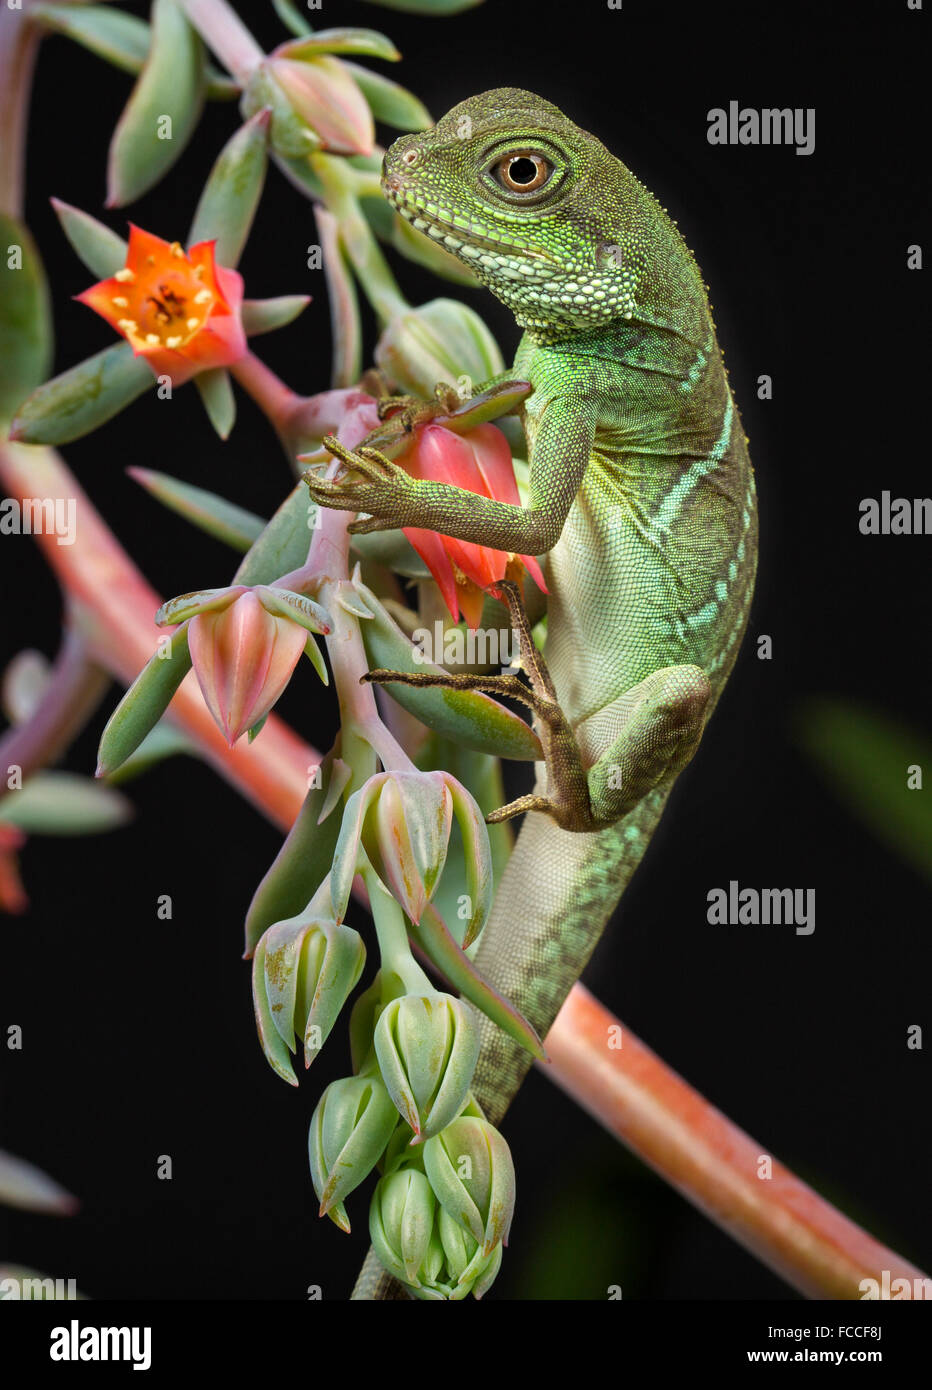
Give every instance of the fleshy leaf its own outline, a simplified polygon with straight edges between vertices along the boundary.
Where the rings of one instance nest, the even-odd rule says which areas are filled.
[[[25,224],[0,212],[0,364],[0,422],[8,421],[23,401],[43,380],[52,363],[52,323],[49,298],[43,267],[35,243]]]
[[[377,31],[367,28],[343,27],[318,31],[286,43],[275,50],[275,57],[301,61],[326,53],[352,54],[379,58],[389,61],[398,61],[402,55],[388,37]]]
[[[247,585],[267,583],[302,566],[307,557],[316,509],[303,482],[299,482],[274,514],[241,563],[234,578],[234,583]]]
[[[113,417],[155,383],[155,376],[143,358],[135,356],[127,341],[114,344],[41,385],[23,402],[11,427],[11,437],[28,444],[59,445],[73,441],[91,432]]]
[[[350,72],[366,99],[375,119],[405,132],[413,132],[426,129],[433,124],[431,115],[420,99],[399,84],[381,74],[362,67],[348,60],[344,60],[344,65]]]
[[[256,946],[253,967],[254,988],[253,993],[257,1029],[264,1054],[276,1073],[291,1085],[298,1086],[298,1081],[293,1068],[290,1052],[275,1024],[264,985],[266,941],[262,939]]]
[[[133,815],[133,806],[121,793],[101,783],[71,772],[42,770],[29,777],[20,791],[3,799],[3,819],[29,834],[66,836],[103,833],[125,825]]]
[[[121,206],[134,200],[155,185],[181,155],[196,126],[205,95],[205,61],[202,41],[173,0],[153,0],[151,50],[114,132],[109,154],[107,207]],[[170,137],[166,139],[165,119],[171,120]]]
[[[91,215],[56,198],[52,198],[51,202],[67,238],[75,252],[90,271],[100,279],[110,278],[125,265],[128,252],[128,242]]]
[[[519,716],[480,692],[433,688],[419,688],[391,682],[384,687],[394,700],[429,727],[478,751],[525,761],[540,761],[544,756],[537,735]],[[362,638],[371,667],[411,673],[440,674],[442,669],[426,661],[418,662],[414,659],[415,648],[371,591],[360,581],[357,586],[364,599],[373,611],[373,619],[361,625]]]
[[[216,494],[160,472],[131,466],[125,471],[164,505],[204,531],[244,554],[261,535],[266,523],[262,518]]]
[[[235,133],[218,156],[200,198],[188,238],[189,246],[205,240],[216,240],[215,255],[218,265],[235,268],[246,243],[261,195],[268,161],[267,146],[269,112],[261,109]]]
[[[482,975],[457,943],[433,905],[428,904],[419,924],[410,923],[409,933],[435,966],[459,993],[485,1014],[513,1039],[538,1059],[546,1060],[546,1054],[537,1033],[514,1005],[497,991]]]
[[[332,772],[333,754],[329,752],[320,765],[319,778],[321,785],[311,788],[296,819],[277,856],[256,889],[246,917],[246,959],[251,956],[262,934],[274,923],[297,915],[312,898],[329,871],[340,828],[340,816],[331,814],[321,825],[318,821],[327,797]]]
[[[193,378],[210,421],[220,438],[225,441],[228,437],[234,425],[236,416],[236,403],[229,372],[224,368],[213,368],[199,373]]]
[[[241,313],[243,326],[247,336],[257,336],[286,326],[297,318],[312,300],[310,295],[288,295],[271,298],[255,300],[245,299],[242,304]]]
[[[117,706],[104,729],[99,750],[98,776],[107,775],[122,764],[140,745],[162,716],[191,666],[186,626],[172,633],[168,645],[159,647]]]

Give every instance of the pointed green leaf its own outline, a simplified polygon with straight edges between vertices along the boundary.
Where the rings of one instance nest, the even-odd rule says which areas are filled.
[[[228,141],[214,165],[200,198],[188,238],[189,246],[205,240],[216,239],[215,253],[218,264],[229,268],[237,265],[249,234],[261,195],[268,161],[267,148],[269,112],[263,108],[250,118]]]
[[[405,132],[414,132],[426,129],[433,125],[433,120],[428,110],[418,98],[404,87],[383,75],[362,67],[348,60],[344,60],[344,64],[365,97],[375,119]]]
[[[251,585],[271,582],[303,565],[307,557],[316,510],[304,483],[300,481],[277,510],[241,563],[234,578],[234,583]]]
[[[76,7],[72,4],[38,4],[30,12],[30,17],[56,32],[69,37],[117,68],[135,75],[141,71],[149,52],[151,37],[150,26],[144,21],[115,8],[100,6]],[[239,95],[239,86],[229,77],[207,63],[207,96],[212,99],[231,100]]]
[[[99,279],[109,278],[125,265],[128,252],[128,244],[123,238],[89,214],[56,198],[52,198],[51,202],[67,238],[75,252],[91,272]]]
[[[318,820],[326,801],[331,776],[334,755],[331,750],[320,764],[318,786],[312,786],[295,821],[278,854],[255,891],[246,919],[246,958],[252,955],[258,941],[267,928],[276,922],[294,917],[305,908],[329,872],[341,824],[341,816],[334,814],[318,825]]]
[[[210,421],[222,441],[227,439],[234,425],[236,416],[236,403],[229,372],[224,368],[215,368],[200,372],[193,378]]]
[[[292,60],[306,60],[323,53],[342,54],[348,53],[379,58],[389,61],[399,61],[401,54],[389,38],[380,32],[368,28],[342,27],[317,31],[309,35],[287,42],[275,50],[275,56]]]
[[[107,783],[119,785],[141,775],[157,764],[171,757],[182,755],[196,756],[199,752],[196,744],[183,733],[162,719],[143,740],[135,752],[117,769],[107,776]]]
[[[125,762],[159,721],[191,666],[186,626],[182,626],[172,634],[168,643],[159,647],[115,709],[101,735],[97,776],[107,775]]]
[[[311,301],[311,295],[289,295],[266,299],[243,301],[241,315],[243,326],[247,336],[256,336],[286,326],[297,318]]]
[[[478,692],[437,688],[419,688],[393,682],[384,686],[393,699],[429,727],[477,751],[524,761],[539,761],[544,757],[540,742],[533,730],[515,714],[486,695]],[[373,619],[360,625],[370,667],[409,673],[442,674],[442,669],[426,661],[414,661],[415,648],[373,593],[360,581],[357,586],[365,601],[373,610]]]
[[[23,401],[42,381],[50,367],[52,354],[52,323],[49,297],[43,267],[34,241],[24,223],[0,213],[0,364],[0,422],[8,422]]]
[[[120,341],[40,386],[21,406],[11,428],[11,437],[29,444],[62,445],[88,434],[114,416],[155,383],[155,376],[143,357],[135,357],[129,343]]]
[[[495,989],[482,975],[457,943],[433,905],[428,904],[419,924],[409,923],[409,934],[454,988],[535,1057],[546,1061],[546,1053],[536,1031],[515,1006]]]
[[[6,797],[3,804],[3,819],[27,833],[64,836],[104,833],[124,825],[133,816],[133,807],[126,797],[109,786],[71,772],[43,770],[32,775],[20,791]]]
[[[152,0],[152,39],[149,55],[113,135],[109,153],[107,206],[121,206],[134,200],[156,184],[179,157],[195,129],[205,95],[205,65],[203,43],[173,0]]]
[[[134,467],[126,469],[128,474],[163,504],[198,527],[236,550],[245,553],[262,533],[266,523],[262,518],[216,494],[160,472]]]

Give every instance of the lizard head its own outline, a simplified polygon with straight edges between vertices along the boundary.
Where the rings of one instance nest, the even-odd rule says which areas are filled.
[[[493,90],[459,103],[429,131],[398,138],[385,155],[381,188],[391,204],[417,228],[465,262],[535,338],[547,342],[615,319],[636,317],[639,280],[649,261],[651,228],[656,225],[657,204],[631,173],[594,137],[573,124],[553,104],[520,89]]]

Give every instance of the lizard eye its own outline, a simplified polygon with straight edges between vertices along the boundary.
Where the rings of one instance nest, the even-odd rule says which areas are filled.
[[[511,192],[524,193],[538,191],[547,183],[553,172],[553,165],[538,154],[513,154],[500,159],[494,166],[493,171],[497,180],[502,187]]]

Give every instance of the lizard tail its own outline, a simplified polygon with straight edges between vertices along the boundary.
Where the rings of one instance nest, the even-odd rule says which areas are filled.
[[[669,785],[648,794],[626,818],[605,830],[590,834],[564,832],[547,815],[529,813],[505,869],[476,957],[476,966],[529,1020],[544,1039],[574,983],[579,978],[646,849],[669,793]],[[530,1068],[532,1057],[483,1015],[479,1016],[481,1051],[472,1089],[490,1121],[497,1126]]]

